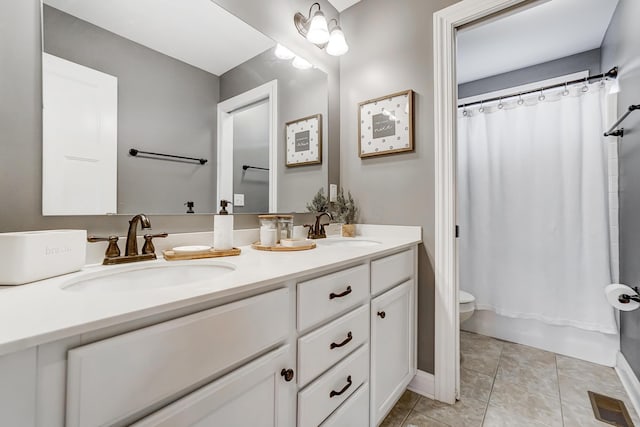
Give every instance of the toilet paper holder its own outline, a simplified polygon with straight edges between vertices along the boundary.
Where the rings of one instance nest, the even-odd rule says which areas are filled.
[[[638,288],[639,287],[633,287],[635,288],[631,288],[635,291],[635,295],[631,295],[623,294],[618,297],[618,301],[621,303],[626,304],[631,302],[632,301],[639,302],[640,304],[640,292]]]

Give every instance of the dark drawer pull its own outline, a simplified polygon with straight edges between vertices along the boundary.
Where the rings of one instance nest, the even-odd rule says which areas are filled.
[[[332,292],[329,297],[331,301],[331,299],[344,297],[352,292],[352,290],[351,286],[347,286],[346,290],[343,292],[339,294],[334,293]]]
[[[343,394],[352,384],[351,376],[348,376],[347,380],[347,384],[338,392],[332,390],[330,393],[330,398],[333,398],[334,396],[338,396]]]
[[[345,340],[340,343],[331,343],[330,345],[330,349],[338,348],[343,346],[350,342],[352,339],[352,333],[353,332],[349,331]]]
[[[377,312],[377,314],[380,318],[384,319],[386,317],[386,313],[384,311],[381,311]]]

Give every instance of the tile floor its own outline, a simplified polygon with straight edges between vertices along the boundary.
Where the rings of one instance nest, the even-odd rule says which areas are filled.
[[[594,419],[587,391],[589,390],[623,400],[636,426],[640,427],[640,420],[634,410],[614,369],[601,366],[537,349],[467,332],[461,332],[461,400],[454,405],[443,404],[407,391],[392,410],[383,423],[383,427],[498,427],[594,427],[611,426]]]

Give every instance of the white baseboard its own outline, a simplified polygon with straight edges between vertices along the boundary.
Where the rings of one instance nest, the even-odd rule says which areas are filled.
[[[632,403],[637,414],[640,414],[640,382],[638,379],[622,353],[618,352],[616,365],[615,369]]]
[[[416,374],[408,386],[409,390],[431,399],[434,399],[435,385],[434,375],[420,370],[417,370]]]

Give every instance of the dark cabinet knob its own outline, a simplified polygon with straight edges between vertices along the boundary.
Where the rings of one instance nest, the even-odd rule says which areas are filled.
[[[381,311],[377,312],[377,314],[380,318],[384,319],[386,317],[386,313],[384,311]]]
[[[284,381],[290,382],[294,377],[294,371],[291,369],[282,369],[281,374],[281,376],[286,380]]]

